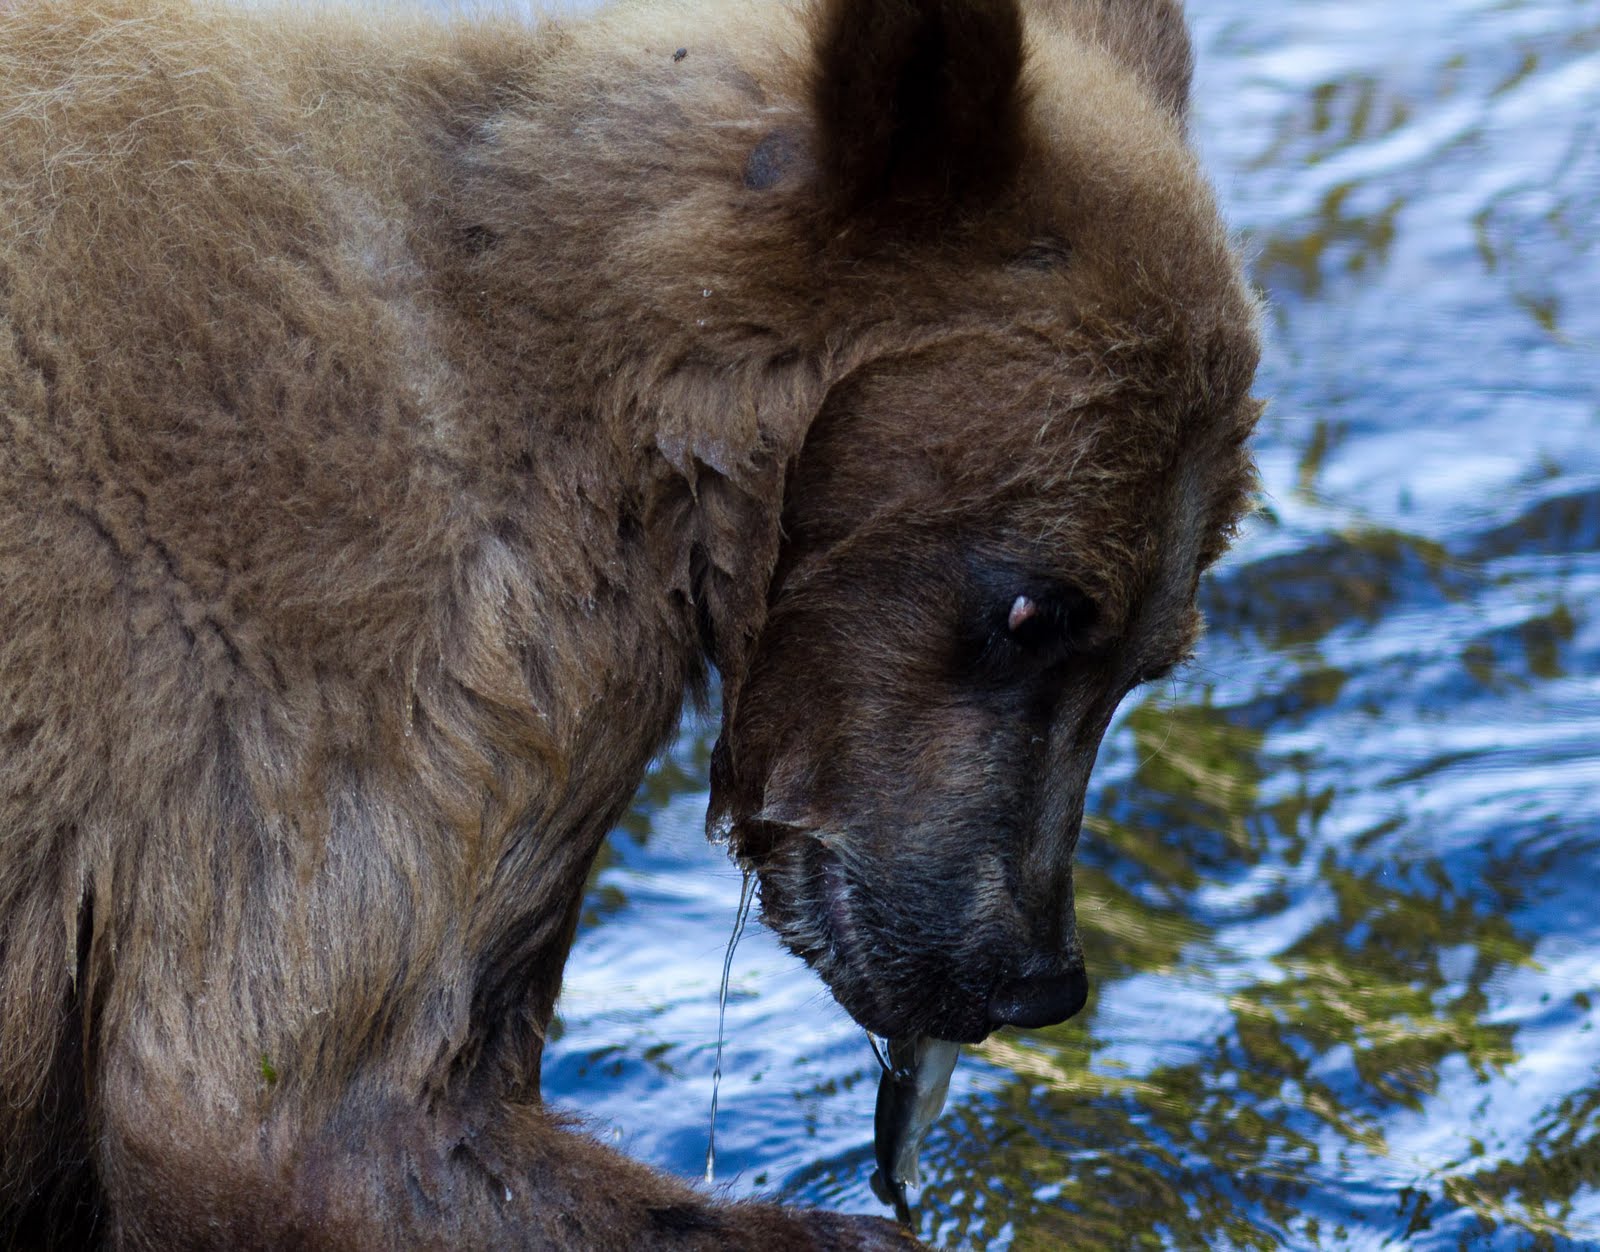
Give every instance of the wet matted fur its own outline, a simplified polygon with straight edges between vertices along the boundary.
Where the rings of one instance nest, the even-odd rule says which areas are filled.
[[[866,1026],[959,1039],[1067,1015],[1083,1003],[1070,873],[1088,770],[1115,703],[1192,644],[1196,579],[1222,548],[1249,490],[1255,310],[1185,138],[1190,46],[1171,0],[856,0],[641,5],[548,25],[191,6],[179,0],[14,0],[0,5],[0,1242],[70,1247],[893,1247],[904,1238],[888,1223],[709,1199],[593,1144],[540,1106],[539,1056],[595,849],[714,665],[724,696],[712,810],[761,877],[765,916]]]

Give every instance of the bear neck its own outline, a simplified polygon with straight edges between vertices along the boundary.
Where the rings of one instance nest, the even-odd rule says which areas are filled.
[[[442,103],[434,155],[395,176],[412,225],[381,242],[352,239],[352,252],[382,261],[375,288],[392,312],[394,369],[417,400],[418,512],[447,520],[416,543],[434,545],[431,601],[411,643],[378,680],[406,677],[373,741],[426,784],[394,826],[453,831],[443,854],[421,835],[411,855],[428,875],[452,881],[456,916],[418,919],[416,957],[444,964],[455,1000],[416,1008],[417,1063],[436,1081],[486,1083],[498,1095],[537,1099],[540,1057],[595,857],[679,723],[685,696],[703,697],[713,667],[731,704],[760,625],[777,552],[784,480],[824,391],[824,364],[796,335],[742,341],[710,278],[678,272],[701,241],[666,238],[660,228],[705,185],[701,150],[716,128],[667,137],[663,112],[618,116],[615,94],[571,92],[557,100],[525,81],[541,64],[524,50],[482,52],[484,72]],[[640,160],[669,160],[677,146],[683,175],[640,180]],[[643,187],[660,202],[597,212],[628,188]]]

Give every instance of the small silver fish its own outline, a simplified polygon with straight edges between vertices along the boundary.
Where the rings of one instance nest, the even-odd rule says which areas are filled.
[[[898,1220],[907,1225],[912,1221],[905,1188],[919,1186],[918,1156],[924,1137],[943,1109],[951,1076],[959,1055],[960,1045],[923,1036],[888,1041],[888,1058],[879,1082],[875,1115],[875,1156],[878,1167],[870,1182],[880,1201],[894,1208]]]

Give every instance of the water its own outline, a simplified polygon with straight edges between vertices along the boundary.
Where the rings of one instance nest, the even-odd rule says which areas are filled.
[[[921,1234],[948,1247],[1569,1249],[1600,1246],[1600,5],[1557,1],[1258,5],[1239,0],[1190,0],[1200,54],[1195,133],[1272,306],[1260,392],[1273,400],[1259,436],[1265,505],[1204,595],[1212,628],[1193,667],[1119,716],[1100,757],[1080,864],[1079,909],[1095,990],[1082,1016],[1050,1031],[1006,1033],[963,1055],[946,1113],[924,1147]],[[545,1071],[547,1091],[639,1157],[687,1177],[701,1173],[715,1056],[718,960],[740,900],[740,872],[702,837],[709,728],[689,723],[613,841],[595,878]],[[866,1040],[805,970],[753,926],[729,990],[718,1162],[724,1191],[882,1214],[870,1192],[872,1107],[879,1069]]]
[[[747,867],[743,872],[743,882],[734,924],[725,954],[719,991],[717,1037],[708,1126],[704,1178],[708,1183],[715,1181],[715,1134],[719,1100],[723,1053],[726,1036],[726,1008],[734,953],[745,928],[755,891],[755,875]]]

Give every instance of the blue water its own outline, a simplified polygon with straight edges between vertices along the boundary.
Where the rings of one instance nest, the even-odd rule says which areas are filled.
[[[920,1233],[950,1248],[1600,1248],[1600,4],[1559,0],[1259,5],[1237,0],[1190,0],[1199,53],[1195,134],[1272,309],[1259,391],[1272,400],[1256,445],[1266,484],[1260,511],[1204,593],[1211,629],[1194,664],[1120,716],[1102,750],[1080,862],[1079,911],[1095,989],[1086,1012],[1061,1028],[1001,1034],[965,1055],[925,1154]],[[594,879],[545,1071],[547,1093],[632,1154],[690,1178],[703,1172],[721,962],[739,898],[740,874],[702,835],[710,725],[689,722],[612,841]],[[876,1064],[865,1040],[811,975],[752,924],[734,957],[717,1144],[719,1186],[853,1211],[882,1213],[868,1187]]]

